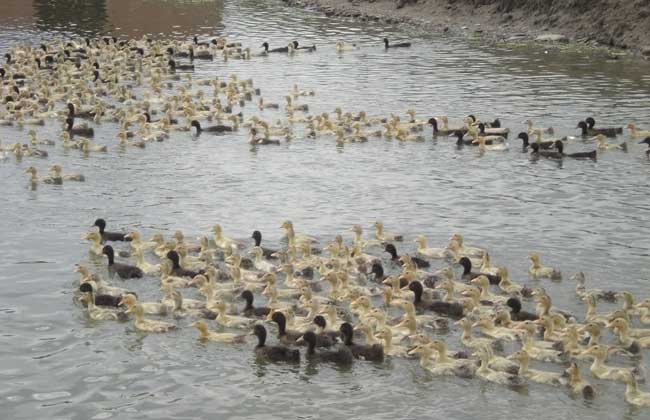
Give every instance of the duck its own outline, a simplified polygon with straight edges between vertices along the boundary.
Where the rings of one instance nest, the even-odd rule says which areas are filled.
[[[512,386],[517,385],[522,385],[523,381],[520,376],[501,371],[495,370],[489,367],[489,363],[490,353],[486,347],[482,347],[477,351],[480,361],[480,365],[476,371],[476,376],[488,381],[504,385],[508,385]]]
[[[103,242],[110,241],[123,241],[130,242],[130,238],[126,238],[126,234],[122,233],[114,232],[109,232],[105,231],[106,226],[106,222],[103,218],[99,218],[95,220],[93,226],[98,227]]]
[[[346,43],[346,42],[340,40],[338,41],[337,41],[335,45],[337,52],[351,51],[357,49],[357,45],[355,44]]]
[[[176,325],[167,322],[161,321],[149,320],[144,317],[145,313],[141,305],[137,304],[127,310],[126,313],[134,314],[135,320],[134,325],[136,329],[146,332],[164,333],[176,329]]]
[[[650,136],[650,130],[646,130],[640,129],[633,123],[628,123],[627,127],[630,131],[630,137],[634,139],[639,138],[646,137]]]
[[[523,152],[527,152],[528,147],[530,146],[529,139],[529,134],[525,132],[520,132],[517,138],[522,140],[522,150]],[[544,149],[550,149],[554,147],[555,143],[555,142],[551,140],[549,141],[541,141],[534,143],[537,144],[539,148]]]
[[[534,382],[556,386],[562,385],[566,383],[566,381],[560,373],[551,372],[533,369],[529,368],[530,355],[524,350],[520,350],[507,357],[510,359],[517,361],[519,364],[519,368],[518,375]]]
[[[50,174],[53,179],[60,179],[64,181],[68,181],[85,182],[85,176],[81,174],[70,174],[62,175],[62,166],[54,164],[50,168]]]
[[[170,70],[173,73],[178,70],[185,71],[194,71],[196,67],[192,64],[179,64],[173,59],[169,59],[167,63]]]
[[[436,259],[442,259],[449,258],[451,255],[450,251],[446,248],[433,248],[427,247],[427,241],[425,235],[418,235],[415,240],[418,245],[416,252],[421,255],[425,257]]]
[[[409,282],[408,288],[414,293],[414,299],[413,303],[415,307],[421,310],[429,310],[439,314],[448,316],[452,318],[461,318],[464,313],[464,306],[457,302],[448,302],[441,300],[434,300],[430,302],[422,302],[423,286],[418,280]]]
[[[108,259],[108,268],[109,272],[116,273],[119,277],[123,279],[142,278],[144,274],[142,270],[138,267],[126,264],[120,263],[116,263],[114,260],[114,251],[111,245],[107,245],[103,247],[102,252]]]
[[[94,129],[91,127],[89,127],[85,124],[78,126],[74,126],[74,119],[69,117],[65,119],[66,124],[65,131],[71,136],[76,135],[86,137],[94,137]]]
[[[348,366],[352,364],[354,357],[349,347],[344,345],[339,346],[334,350],[321,350],[316,352],[317,341],[318,337],[316,333],[312,331],[306,331],[296,343],[300,344],[303,342],[307,344],[306,358],[310,361],[327,362],[331,362],[339,365]]]
[[[36,184],[42,181],[43,183],[57,185],[62,185],[62,178],[47,177],[42,179],[38,177],[38,173],[35,167],[31,166],[25,170],[25,173],[30,174],[30,181],[32,185]]]
[[[502,143],[487,145],[487,138],[479,135],[471,143],[478,145],[479,151],[483,152],[488,151],[506,151],[510,148],[506,142]]]
[[[160,273],[161,269],[160,268],[160,264],[151,264],[145,261],[143,251],[141,248],[134,248],[132,254],[136,259],[136,266],[141,269],[143,273],[148,274],[156,274]]]
[[[454,233],[450,239],[449,243],[452,244],[454,241],[458,247],[458,252],[463,256],[471,258],[482,258],[487,251],[485,249],[476,247],[469,247],[464,245],[464,239],[462,235],[458,233]]]
[[[94,320],[118,320],[118,314],[112,311],[106,309],[98,308],[95,304],[95,298],[91,288],[91,291],[83,294],[80,299],[82,303],[86,305],[86,310],[90,319]]]
[[[501,280],[500,276],[487,273],[477,272],[472,272],[472,265],[471,260],[467,257],[461,257],[457,263],[463,267],[463,272],[461,275],[462,280],[470,281],[479,276],[484,276],[488,279],[490,284],[494,285],[498,285]]]
[[[167,251],[166,258],[171,261],[172,265],[172,269],[170,273],[171,275],[181,277],[187,277],[194,278],[195,276],[204,272],[203,270],[196,271],[185,269],[180,266],[180,257],[179,253],[175,250]]]
[[[258,342],[255,348],[255,354],[257,358],[272,362],[283,362],[298,363],[300,360],[300,354],[299,350],[293,350],[283,346],[267,346],[266,344],[267,332],[264,326],[257,323],[253,328],[252,335],[254,335],[258,338]]]
[[[448,349],[446,343],[440,340],[430,340],[427,345],[434,349],[438,354],[436,358],[436,363],[438,366],[445,365],[450,365],[454,367],[456,376],[467,378],[473,377],[477,368],[476,361],[468,358],[466,354],[462,352],[458,352],[454,354],[454,358],[450,358],[448,355]],[[410,336],[416,338],[418,336]]]
[[[265,53],[285,53],[289,52],[289,48],[288,46],[275,48],[271,49],[268,42],[261,43]]]
[[[568,382],[569,389],[571,390],[571,393],[575,395],[580,394],[587,399],[591,399],[595,397],[595,389],[590,383],[583,379],[579,368],[575,362],[572,362],[569,367],[566,371],[569,377]]]
[[[643,392],[638,390],[638,386],[636,378],[630,372],[624,371],[622,374],[622,378],[626,385],[626,388],[624,396],[626,401],[631,404],[640,407],[650,407],[650,392]]]
[[[390,233],[384,231],[384,226],[382,221],[376,221],[374,225],[375,229],[375,238],[382,243],[387,242],[392,242],[394,241],[399,242],[403,241],[403,236]]]
[[[123,294],[120,302],[117,306],[123,306],[129,309],[136,305],[140,305],[142,309],[144,314],[159,315],[167,315],[170,308],[166,305],[162,303],[156,302],[139,302],[137,298],[134,294]]]
[[[219,300],[215,302],[212,306],[218,314],[216,318],[216,322],[221,325],[225,327],[232,328],[236,328],[249,327],[254,321],[253,319],[240,316],[228,315],[226,312],[227,307],[224,301]]]
[[[587,159],[595,161],[597,160],[597,151],[595,150],[588,152],[581,152],[566,154],[564,152],[564,145],[562,141],[558,140],[555,143],[555,147],[557,151],[561,157],[566,157],[579,160],[585,160]]]
[[[254,257],[253,262],[254,267],[259,270],[263,272],[271,272],[276,271],[276,266],[268,261],[264,259],[264,253],[261,247],[254,246],[248,253],[253,257]]]
[[[92,293],[92,297],[94,301],[94,305],[110,307],[114,308],[118,308],[120,303],[122,299],[122,295],[99,294],[99,292],[105,293],[96,283],[95,279],[97,279],[96,275],[91,275],[88,281],[81,283],[78,290],[82,293]],[[127,293],[133,293],[131,292],[127,291]]]
[[[409,350],[407,354],[410,355],[420,355],[420,366],[432,374],[438,376],[449,376],[456,375],[456,367],[450,364],[442,364],[434,363],[434,350],[430,345],[418,344]]]
[[[195,328],[199,331],[199,335],[198,339],[205,341],[212,341],[228,343],[242,343],[246,341],[246,335],[242,335],[231,333],[218,333],[210,330],[206,322],[202,320],[194,321],[190,326]]]
[[[577,296],[582,300],[587,300],[590,295],[594,295],[597,299],[606,301],[611,302],[615,302],[617,298],[617,292],[611,291],[604,291],[600,289],[587,289],[585,284],[586,282],[586,277],[583,271],[574,274],[571,278],[572,280],[576,281],[576,286],[575,291]]]
[[[515,297],[511,297],[506,301],[506,305],[510,308],[510,316],[513,321],[535,321],[539,319],[539,317],[537,314],[525,311],[522,310],[522,305],[520,300]]]
[[[393,336],[392,331],[386,327],[377,332],[376,337],[379,339],[383,340],[383,346],[384,354],[395,357],[399,357],[406,356],[408,351],[406,347],[398,345],[392,344]]]
[[[286,327],[287,322],[285,314],[280,311],[275,311],[270,314],[271,316],[271,320],[277,324],[278,328],[278,339],[282,342],[286,344],[293,344],[304,334],[299,331],[287,330]]]
[[[607,143],[607,139],[605,135],[601,134],[597,134],[595,138],[597,142],[597,150],[620,150],[627,151],[627,143],[625,142],[618,144]]]
[[[398,262],[402,259],[397,253],[395,245],[391,243],[386,243],[384,250],[391,255],[391,260]],[[414,264],[419,268],[426,268],[430,267],[430,263],[422,258],[416,257],[409,257]]]
[[[639,354],[641,348],[646,348],[650,347],[650,337],[647,336],[643,337],[632,338],[631,335],[632,330],[629,325],[628,321],[622,318],[616,318],[608,323],[607,327],[617,332],[619,342],[625,350],[632,354]]]
[[[219,134],[233,131],[233,127],[225,125],[219,125],[202,127],[198,120],[191,120],[190,125],[196,129],[196,134],[197,136],[204,132],[215,134]]]
[[[495,339],[503,339],[511,341],[515,341],[517,338],[515,333],[508,328],[495,326],[494,321],[490,318],[486,316],[481,316],[471,327],[479,327],[482,334]]]
[[[244,246],[243,244],[235,240],[230,238],[223,235],[221,225],[216,224],[212,226],[212,231],[214,234],[213,240],[214,240],[216,246],[222,249],[228,248],[233,250],[237,250],[243,248]]]
[[[549,278],[553,280],[558,280],[562,278],[561,272],[555,268],[543,266],[541,265],[541,261],[540,254],[536,252],[530,253],[528,258],[532,261],[528,271],[530,276],[535,279],[544,278]]]
[[[645,152],[646,158],[650,160],[650,137],[646,137],[645,139],[638,143],[639,144],[647,144],[648,146],[648,147]]]
[[[84,240],[85,239],[91,242],[90,253],[96,256],[103,256],[103,246],[101,242],[102,240],[101,235],[97,232],[90,232],[84,236]]]
[[[621,127],[601,128],[603,127],[595,128],[596,120],[592,117],[587,117],[585,121],[589,129],[597,134],[603,134],[609,137],[615,137],[619,134],[623,134],[623,128]]]
[[[249,290],[245,290],[241,293],[240,297],[246,301],[246,305],[242,311],[242,314],[248,317],[265,318],[271,312],[271,308],[267,307],[257,307],[253,306],[254,297],[252,292]]]
[[[345,322],[341,324],[340,329],[341,336],[343,340],[344,345],[350,349],[354,357],[358,359],[362,359],[367,361],[380,362],[384,361],[384,350],[381,344],[366,345],[353,343],[354,329],[350,323]]]
[[[384,37],[383,40],[384,45],[386,50],[390,48],[407,48],[411,47],[411,42],[404,42],[392,44],[390,44],[388,38]]]
[[[609,347],[605,345],[601,344],[599,345],[595,345],[590,347],[581,354],[584,356],[589,356],[593,357],[593,362],[590,368],[590,370],[594,377],[601,379],[605,379],[617,381],[624,381],[624,372],[628,372],[631,373],[631,369],[616,367],[605,365],[605,361],[609,352]]]
[[[256,247],[260,247],[262,249],[264,258],[272,260],[274,260],[278,258],[276,254],[278,250],[266,248],[261,246],[262,236],[261,232],[257,230],[255,230],[252,235],[251,237],[254,241]]]

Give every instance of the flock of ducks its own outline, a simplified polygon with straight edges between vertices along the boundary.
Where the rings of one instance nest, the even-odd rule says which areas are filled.
[[[187,324],[196,329],[198,339],[245,346],[254,335],[253,353],[261,362],[326,363],[347,366],[357,363],[381,362],[388,358],[418,359],[420,366],[434,376],[455,376],[511,386],[539,383],[587,398],[597,398],[599,389],[591,380],[620,382],[626,385],[621,393],[629,404],[650,407],[650,393],[642,391],[638,384],[645,380],[643,369],[637,365],[650,343],[650,309],[650,298],[640,300],[629,292],[588,289],[584,273],[574,274],[576,300],[586,304],[585,314],[572,314],[555,306],[545,289],[564,277],[559,269],[542,264],[540,253],[530,252],[529,285],[511,278],[507,266],[493,266],[487,249],[466,244],[462,235],[456,233],[440,248],[429,247],[425,235],[413,237],[412,254],[398,253],[398,248],[407,248],[404,236],[385,231],[382,221],[374,222],[374,236],[365,236],[361,224],[349,228],[349,240],[341,233],[323,247],[317,239],[296,231],[291,221],[282,222],[283,245],[275,250],[262,243],[262,233],[256,230],[247,242],[228,237],[219,223],[213,226],[210,233],[189,241],[180,230],[167,239],[159,232],[146,240],[138,230],[126,233],[106,231],[106,220],[96,219],[95,230],[85,234],[97,271],[79,263],[74,269],[80,274],[79,298],[89,319],[132,322],[136,330],[153,333],[166,333]],[[159,300],[145,301],[134,290],[140,282],[152,283],[162,291]],[[619,302],[616,310],[608,313],[598,309],[598,302]],[[607,362],[614,355],[627,366]],[[448,333],[455,328],[461,335],[457,341]],[[119,251],[112,247],[123,243]]]
[[[461,125],[450,128],[448,116],[418,119],[415,110],[406,110],[406,115],[370,116],[364,111],[353,113],[338,107],[331,113],[309,114],[309,104],[300,103],[301,98],[313,96],[315,91],[294,86],[281,103],[266,101],[251,80],[240,80],[235,73],[224,79],[194,79],[193,72],[201,62],[213,60],[249,60],[256,56],[274,54],[295,54],[315,52],[316,46],[302,47],[296,40],[283,47],[271,48],[264,42],[262,52],[256,53],[224,38],[201,42],[195,37],[191,43],[144,38],[127,40],[105,37],[47,44],[38,47],[16,46],[6,53],[0,69],[0,126],[29,127],[28,141],[0,145],[0,159],[34,160],[26,171],[32,186],[42,183],[55,184],[86,179],[82,174],[66,173],[60,165],[49,165],[49,175],[41,178],[37,162],[50,156],[45,147],[76,149],[86,155],[136,147],[145,148],[147,144],[166,140],[174,130],[198,136],[247,131],[250,146],[275,145],[296,139],[333,138],[337,146],[366,142],[375,137],[402,141],[423,141],[431,137],[423,133],[427,126],[432,126],[434,138],[452,137],[459,147],[474,145],[481,153],[509,150],[507,139],[510,130],[501,126],[501,121],[483,122],[472,115],[465,117]],[[596,151],[627,149],[627,143],[610,143],[607,139],[623,133],[622,127],[599,128],[592,117],[578,123],[582,140],[596,143],[595,151],[566,153],[567,141],[575,137],[551,138],[552,130],[537,127],[531,120],[527,121],[527,130],[519,133],[524,152],[530,152],[532,158],[561,159],[565,158],[596,159]],[[115,143],[98,145],[93,140],[96,128],[106,124],[116,128]],[[629,123],[630,137],[649,145],[645,155],[650,159],[650,131]],[[51,122],[60,124],[59,141],[43,138],[39,131]],[[268,111],[284,111],[285,117],[274,121],[262,116]],[[391,44],[384,38],[385,49],[407,47],[410,43]],[[357,47],[340,41],[335,46],[341,52]],[[244,118],[244,111],[260,114]]]

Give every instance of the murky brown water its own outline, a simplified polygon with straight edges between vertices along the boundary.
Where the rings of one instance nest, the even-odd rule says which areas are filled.
[[[535,248],[566,273],[584,269],[593,287],[629,290],[643,297],[648,294],[650,233],[649,166],[641,147],[631,142],[629,152],[604,151],[597,163],[568,161],[560,168],[550,161],[530,162],[513,139],[510,152],[480,155],[473,149],[456,150],[447,139],[407,144],[381,140],[336,149],[333,139],[301,140],[252,153],[243,134],[194,140],[188,134],[174,133],[169,141],[139,150],[88,157],[51,147],[49,161],[0,162],[3,204],[0,208],[0,280],[4,290],[0,295],[0,405],[10,418],[295,418],[498,418],[513,416],[520,418],[647,418],[648,414],[623,403],[623,385],[596,381],[601,395],[591,403],[571,399],[564,391],[533,385],[520,392],[476,381],[428,377],[413,360],[393,360],[380,366],[359,363],[350,371],[312,367],[256,366],[248,347],[197,344],[195,331],[185,328],[168,335],[141,335],[128,325],[88,322],[71,301],[74,263],[87,259],[87,246],[78,239],[97,216],[107,217],[111,226],[169,233],[181,228],[189,238],[206,233],[213,223],[221,223],[230,235],[244,239],[256,228],[271,242],[279,241],[281,220],[290,219],[301,229],[326,241],[357,223],[369,227],[379,217],[392,229],[410,237],[424,232],[433,244],[442,244],[454,232],[463,232],[470,242],[489,247],[494,262],[508,265],[515,279],[526,282],[527,253]],[[294,39],[319,45],[315,54],[261,58],[246,62],[200,64],[198,75],[252,77],[266,98],[279,102],[294,83],[318,91],[308,102],[313,113],[333,110],[335,106],[380,116],[414,107],[422,117],[445,113],[457,119],[471,112],[489,118],[497,116],[516,132],[529,117],[571,135],[577,120],[592,114],[604,123],[622,125],[634,119],[641,126],[650,126],[650,66],[638,62],[608,61],[595,55],[481,46],[473,42],[387,27],[327,19],[317,14],[288,8],[276,2],[164,1],[97,1],[72,13],[61,5],[64,1],[0,2],[0,47],[76,33],[92,34],[106,31],[138,37],[144,32],[167,37],[228,35],[256,49],[266,39],[274,46]],[[87,175],[87,183],[44,186],[30,192],[23,169],[35,163],[41,171],[54,162]],[[567,280],[558,284],[544,284],[558,306],[583,314],[585,308],[573,298],[573,284]],[[410,50],[384,52],[380,40],[385,35],[414,41]],[[333,43],[339,38],[360,44],[359,51],[337,55]],[[95,141],[113,145],[117,127],[104,123]],[[27,139],[27,133],[0,127],[0,138],[7,143]],[[144,285],[139,291],[146,299],[157,296],[157,287]],[[47,124],[42,136],[56,137],[57,124]],[[572,141],[571,150],[589,150],[594,146]]]

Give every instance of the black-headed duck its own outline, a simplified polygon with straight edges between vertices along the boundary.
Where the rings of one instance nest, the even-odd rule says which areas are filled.
[[[277,324],[278,328],[278,338],[281,342],[292,345],[304,334],[298,331],[286,330],[286,317],[281,311],[276,311],[271,315],[271,320]]]
[[[102,241],[128,241],[132,240],[130,238],[126,238],[126,234],[122,233],[114,232],[109,232],[105,231],[106,225],[106,221],[101,218],[96,219],[93,225],[97,227],[102,238]]]
[[[300,362],[300,352],[297,350],[293,350],[283,346],[267,346],[266,344],[267,332],[264,326],[258,324],[254,326],[252,334],[258,338],[258,342],[255,348],[255,353],[257,357],[271,362]]]
[[[471,260],[467,257],[461,257],[458,262],[463,268],[463,272],[461,275],[462,280],[470,281],[477,277],[482,275],[487,277],[491,285],[498,285],[501,279],[499,275],[495,275],[487,273],[475,272],[472,271],[472,265]]]
[[[646,149],[645,154],[647,159],[650,159],[650,137],[647,137],[638,144],[646,144],[648,145],[648,149]]]
[[[343,342],[350,350],[355,358],[360,358],[369,361],[381,362],[384,358],[383,346],[380,344],[367,345],[357,344],[353,342],[354,329],[351,324],[344,322],[340,327],[341,336],[343,337]]]
[[[232,132],[234,127],[223,125],[219,125],[204,127],[202,127],[200,123],[196,120],[192,120],[190,125],[196,129],[196,135],[202,134],[200,133],[205,132],[216,134],[227,132]]]
[[[564,147],[563,141],[557,140],[555,143],[555,147],[557,151],[561,156],[581,160],[588,159],[596,161],[597,159],[597,151],[595,150],[588,152],[580,152],[568,154],[563,153]]]
[[[252,292],[249,290],[245,290],[241,293],[240,297],[246,301],[246,305],[242,312],[243,315],[250,317],[262,318],[267,316],[271,312],[271,308],[265,307],[257,307],[253,306],[254,297]]]
[[[527,312],[522,310],[522,306],[521,302],[518,298],[512,297],[507,300],[506,304],[510,309],[510,316],[513,321],[535,321],[539,319],[538,315],[533,313]]]
[[[386,38],[383,38],[383,44],[384,42],[385,49],[394,48],[407,48],[412,46],[411,42],[404,42],[392,44],[390,44],[388,38],[384,37]]]
[[[118,263],[114,262],[114,252],[113,248],[109,245],[103,247],[103,254],[107,256],[108,260],[108,268],[109,272],[113,272],[117,274],[121,278],[125,279],[138,278],[142,278],[144,274],[140,268],[126,264]]]
[[[308,360],[315,361],[332,362],[341,365],[351,365],[353,362],[353,356],[352,352],[348,346],[342,345],[335,350],[321,350],[317,353],[316,351],[318,336],[312,331],[307,331],[297,342],[305,342],[307,346],[306,356]]]
[[[195,278],[193,277],[204,273],[185,269],[180,266],[180,257],[177,251],[172,250],[167,252],[166,256],[172,263],[172,269],[170,274],[174,276]]]
[[[400,262],[400,257],[397,252],[395,245],[391,243],[385,244],[385,251],[391,255],[391,260],[395,262]],[[422,258],[416,257],[410,257],[413,262],[419,268],[425,268],[430,267],[430,263]]]
[[[462,318],[464,311],[464,306],[457,302],[446,302],[442,300],[434,300],[429,302],[425,302],[421,299],[424,291],[422,284],[416,280],[409,283],[408,287],[414,294],[414,299],[413,303],[416,308],[420,310],[429,310],[444,315],[455,318]]]

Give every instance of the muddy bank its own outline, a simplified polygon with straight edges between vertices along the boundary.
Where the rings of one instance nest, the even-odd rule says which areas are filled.
[[[484,37],[489,40],[506,41],[572,42],[625,50],[649,58],[650,52],[650,1],[646,0],[284,0],[288,5],[317,9],[328,15],[349,17],[361,20],[380,21],[398,24],[416,24],[437,32],[447,32]]]

